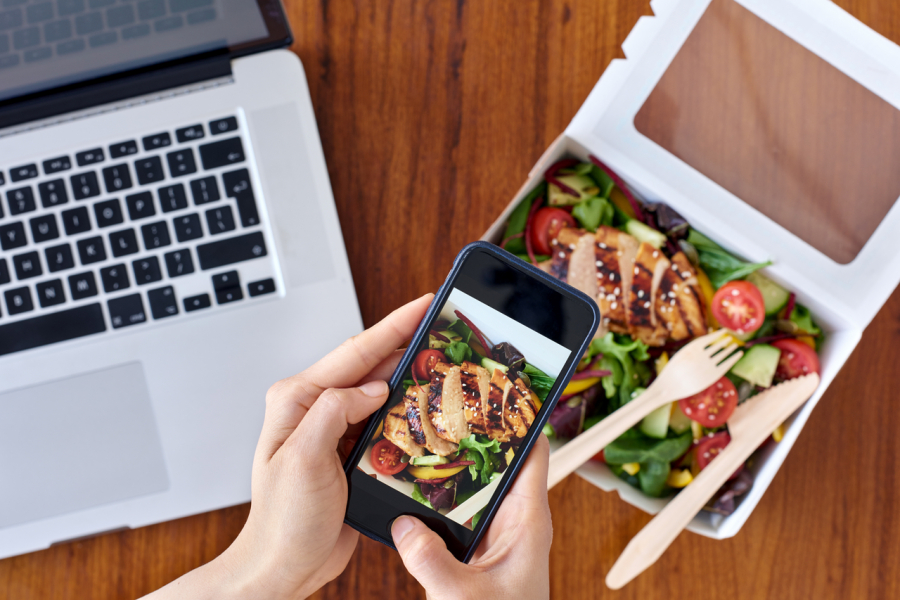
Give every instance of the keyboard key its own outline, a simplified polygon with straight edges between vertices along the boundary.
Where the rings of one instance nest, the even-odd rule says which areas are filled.
[[[238,136],[220,141],[201,145],[199,148],[203,168],[207,170],[244,161],[245,158],[241,140]]]
[[[240,287],[240,281],[238,272],[235,270],[230,271],[218,274],[212,276],[213,290],[218,291],[235,287]]]
[[[183,143],[203,138],[205,134],[202,124],[194,125],[176,130],[176,138],[179,143]]]
[[[131,295],[107,301],[112,325],[114,329],[122,328],[147,321],[140,293]]]
[[[13,45],[16,50],[28,48],[36,45],[40,43],[40,29],[37,27],[30,27],[28,28],[20,29],[13,32]]]
[[[176,239],[180,242],[184,242],[202,237],[203,233],[201,226],[200,218],[198,214],[195,213],[178,217],[173,221],[176,235]]]
[[[145,137],[141,140],[145,151],[149,152],[163,147],[170,146],[172,143],[170,135],[166,132],[161,133]]]
[[[225,266],[268,255],[262,232],[254,232],[248,234],[197,246],[197,252],[201,269],[207,270]]]
[[[55,215],[51,214],[46,214],[41,216],[31,219],[30,226],[32,234],[32,238],[35,243],[40,243],[59,238],[59,232]]]
[[[53,18],[53,4],[49,2],[33,4],[27,6],[26,13],[28,23],[33,23],[45,21]]]
[[[94,237],[76,242],[82,266],[102,261],[106,259],[106,254],[102,237]]]
[[[155,215],[156,211],[154,205],[152,196],[150,192],[142,192],[137,194],[131,195],[125,198],[128,209],[130,220],[137,220]]]
[[[108,167],[102,170],[107,192],[111,194],[132,187],[132,181],[127,163],[120,164]]]
[[[67,203],[68,198],[63,178],[54,180],[46,181],[37,185],[43,208],[48,208]]]
[[[138,152],[138,147],[135,140],[130,140],[111,145],[109,148],[111,158],[118,158],[135,154]]]
[[[236,228],[231,207],[228,205],[206,211],[206,217],[209,230],[212,235],[214,235],[234,230]]]
[[[43,167],[44,171],[47,175],[70,169],[72,165],[69,156],[62,156],[60,157],[43,161]]]
[[[103,24],[102,13],[98,12],[94,12],[82,15],[75,18],[75,25],[76,33],[80,36],[85,36],[99,31],[103,29]]]
[[[135,19],[135,15],[133,7],[128,5],[112,8],[106,11],[107,26],[111,28],[117,28],[134,23]],[[115,0],[111,0],[110,4],[114,3]]]
[[[170,212],[186,208],[188,205],[183,184],[177,184],[175,185],[163,187],[158,190],[158,194],[163,212]]]
[[[20,27],[23,23],[23,15],[21,9],[17,9],[1,12],[0,13],[0,30],[10,29]],[[8,4],[4,4],[4,6],[11,6]]]
[[[11,281],[10,275],[6,261],[4,258],[0,258],[0,285],[6,284]]]
[[[166,264],[168,275],[171,278],[189,274],[194,272],[194,267],[190,251],[187,249],[166,253],[164,257]]]
[[[73,190],[73,195],[76,200],[79,200],[100,195],[100,189],[96,172],[86,172],[71,176],[70,180]]]
[[[70,20],[65,19],[46,23],[43,28],[44,30],[44,40],[49,43],[71,38],[73,33],[72,24]]]
[[[187,148],[166,154],[169,169],[172,177],[177,177],[194,173],[197,171],[196,164],[194,158],[193,152],[190,148]]]
[[[252,282],[248,284],[248,291],[250,296],[253,297],[273,293],[276,291],[276,286],[273,279],[268,279]]]
[[[27,243],[24,226],[23,222],[17,222],[0,226],[0,247],[4,250],[9,250],[25,246]]]
[[[37,177],[38,175],[38,169],[36,164],[30,164],[10,169],[10,178],[12,182],[16,182]]]
[[[212,135],[216,135],[235,130],[237,129],[237,121],[235,117],[230,117],[212,121],[208,124]]]
[[[244,297],[240,287],[234,287],[215,291],[217,303],[221,305],[240,300]]]
[[[219,189],[214,176],[211,176],[196,180],[190,182],[193,199],[196,205],[200,205],[218,200],[220,199]]]
[[[260,221],[255,199],[251,185],[249,173],[247,169],[242,169],[223,174],[223,180],[227,196],[235,198],[242,225],[242,226],[247,227],[258,225]]]
[[[70,290],[73,300],[78,300],[97,295],[98,291],[95,279],[93,272],[88,271],[84,273],[68,276]]]
[[[90,150],[85,151],[75,154],[78,166],[84,166],[104,161],[104,154],[102,148],[95,148]]]
[[[161,181],[164,179],[163,167],[159,155],[147,158],[138,160],[135,165],[138,180],[141,185],[145,185]]]
[[[62,281],[57,279],[45,282],[38,283],[36,287],[37,296],[41,307],[45,308],[61,304],[65,302],[65,294]]]
[[[127,269],[124,264],[120,264],[104,268],[100,270],[100,274],[103,286],[105,292],[110,293],[130,287],[130,282],[128,276]]]
[[[15,256],[12,259],[16,274],[18,280],[23,280],[42,275],[42,269],[38,252],[33,251],[27,253]]]
[[[183,299],[185,312],[190,312],[211,307],[211,301],[208,294],[201,294]]]
[[[63,221],[66,234],[70,236],[91,230],[91,226],[87,207],[79,207],[63,211],[61,214]]]
[[[60,245],[46,248],[45,255],[49,272],[55,272],[74,268],[75,264],[70,245],[68,243]]]
[[[98,227],[102,228],[122,223],[124,219],[121,208],[121,204],[117,198],[105,201],[94,204],[94,211]]]
[[[103,332],[106,328],[101,305],[96,303],[27,319],[0,326],[0,356]]]
[[[34,308],[29,288],[27,287],[22,287],[9,290],[4,293],[7,306],[8,314],[13,315],[19,314],[33,310]]]
[[[86,45],[83,39],[76,39],[57,44],[56,49],[57,54],[61,56],[85,50]]]
[[[23,55],[26,62],[33,62],[49,58],[53,55],[53,51],[51,47],[47,46],[30,49],[25,51]]]
[[[145,247],[148,250],[170,245],[171,243],[167,226],[165,221],[158,222],[142,226],[141,229]]]
[[[139,249],[135,231],[130,229],[120,231],[111,233],[109,237],[113,256],[118,257],[137,253]]]
[[[139,25],[130,26],[122,29],[122,36],[123,40],[133,39],[148,35],[150,32],[150,28],[148,24],[137,24]]]
[[[179,312],[174,290],[172,286],[169,286],[148,291],[148,299],[150,306],[152,316],[156,320],[175,315]]]
[[[162,276],[159,262],[157,257],[153,256],[133,261],[133,266],[134,274],[137,285],[143,285],[161,280]]]
[[[11,215],[16,215],[36,210],[36,204],[31,186],[7,191],[6,195]]]

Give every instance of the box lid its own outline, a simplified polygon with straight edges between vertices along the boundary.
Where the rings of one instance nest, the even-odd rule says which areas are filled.
[[[652,0],[655,17],[642,17],[622,46],[627,59],[612,61],[565,133],[605,162],[652,201],[665,201],[682,213],[692,224],[724,246],[752,261],[773,260],[772,275],[829,305],[861,329],[870,322],[900,280],[900,207],[900,49],[827,0]]]

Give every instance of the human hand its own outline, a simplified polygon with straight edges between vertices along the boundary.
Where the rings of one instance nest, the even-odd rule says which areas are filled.
[[[545,436],[540,435],[510,491],[506,496],[472,560],[467,564],[459,562],[447,549],[442,539],[416,518],[405,516],[396,519],[392,526],[393,540],[407,569],[425,589],[429,600],[464,600],[549,598],[549,554],[552,538],[552,527],[547,495],[549,444]]]
[[[230,548],[213,561],[157,592],[154,598],[177,597],[206,598],[304,598],[343,572],[358,541],[358,533],[343,523],[348,495],[346,478],[337,449],[349,426],[360,424],[387,400],[389,380],[403,353],[396,350],[412,337],[434,295],[429,294],[396,310],[375,326],[352,338],[305,371],[272,385],[266,396],[266,414],[253,465],[251,510],[246,524]]]

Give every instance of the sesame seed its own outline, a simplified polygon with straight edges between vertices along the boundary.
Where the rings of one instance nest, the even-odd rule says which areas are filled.
[[[732,296],[737,296],[740,294],[739,290],[735,289],[733,289],[731,293]]]
[[[637,267],[635,267],[634,272],[635,275],[639,274],[640,272],[639,268]]]
[[[617,308],[617,304],[616,302],[612,302],[610,306],[611,309],[614,310]],[[804,368],[805,370],[805,367]]]
[[[602,279],[604,276],[602,272],[598,272],[597,275],[598,279]]]
[[[702,410],[703,409],[705,408],[705,404],[704,403],[700,403],[699,405],[698,403],[698,409]]]
[[[673,264],[672,266],[672,270],[676,272],[678,271],[678,269],[677,265]]]
[[[618,287],[616,287],[613,292],[615,295],[619,295],[620,293],[620,288]]]
[[[670,291],[668,294],[669,297],[671,298],[675,298],[675,293]]]
[[[659,252],[655,250],[654,250],[652,254],[653,259],[654,258],[657,258],[659,256]]]
[[[675,292],[676,291],[678,290],[678,286],[677,284],[673,284],[672,288]]]
[[[559,242],[558,241],[555,237],[551,242],[551,245],[558,245]]]
[[[685,271],[686,272],[682,272],[681,275],[682,279],[688,279],[691,275],[689,272]]]
[[[611,273],[609,277],[610,282],[615,280],[615,274],[613,273]]]
[[[639,290],[637,295],[639,299],[640,298],[643,298],[644,294],[644,292],[643,290]]]
[[[565,258],[565,253],[563,252],[559,252],[559,258]]]
[[[650,308],[650,303],[648,300],[646,303],[645,301],[644,308]]]
[[[574,250],[575,249],[575,245],[573,244],[569,244],[569,248],[570,250]]]
[[[603,262],[599,260],[598,259],[595,263],[596,267],[603,267]]]
[[[602,241],[599,245],[601,249],[606,249],[607,247],[608,246],[604,243]]]

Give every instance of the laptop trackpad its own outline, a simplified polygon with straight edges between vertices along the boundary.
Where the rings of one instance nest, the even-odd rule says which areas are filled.
[[[157,428],[141,364],[136,362],[28,388],[0,393],[0,528],[166,490],[168,479]]]

